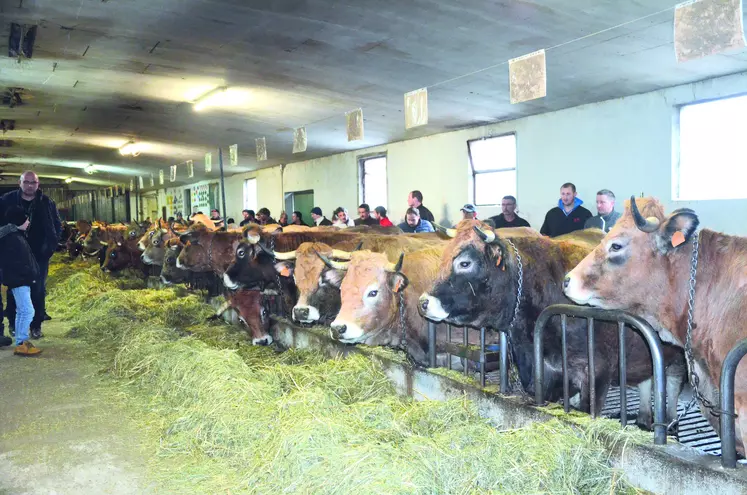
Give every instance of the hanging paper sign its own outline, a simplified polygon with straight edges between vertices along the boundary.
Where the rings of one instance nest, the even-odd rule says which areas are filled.
[[[160,170],[159,171],[159,185],[164,185],[165,179],[165,174],[163,169],[162,169]]]
[[[172,165],[170,168],[170,182],[175,182],[176,180],[177,169],[177,165]]]
[[[239,145],[236,144],[229,146],[229,151],[230,165],[233,166],[238,166],[238,146]]]
[[[108,189],[108,196],[106,197],[113,197],[113,187],[110,186]]]
[[[746,47],[743,26],[742,0],[697,0],[680,4],[675,8],[674,25],[674,43],[677,62],[684,62],[708,56],[729,50]]]
[[[305,127],[301,127],[294,129],[293,153],[298,153],[305,152],[307,148],[307,136]]]
[[[360,108],[346,113],[346,125],[348,142],[360,140],[363,140],[364,136],[364,129],[362,109]]]
[[[154,187],[155,186],[155,182],[153,174],[150,174],[150,187]]]
[[[539,51],[509,60],[510,96],[510,102],[514,104],[541,98],[546,96],[546,59],[544,49]]]
[[[139,175],[138,180],[139,189],[143,189],[144,187],[144,181],[142,176],[140,176]]]
[[[405,112],[405,128],[408,129],[428,124],[428,101],[427,88],[423,88],[404,94]]]
[[[187,163],[187,172],[188,178],[193,178],[194,176],[194,165],[193,160],[189,160],[185,163]]]
[[[210,173],[212,169],[212,153],[206,153],[205,158],[205,171],[206,173]]]
[[[267,161],[267,156],[266,141],[265,137],[255,139],[257,159],[259,161]]]
[[[129,189],[132,193],[135,190],[134,179],[130,179]]]
[[[89,199],[88,197],[89,202],[92,202],[93,200],[93,193],[89,193]]]

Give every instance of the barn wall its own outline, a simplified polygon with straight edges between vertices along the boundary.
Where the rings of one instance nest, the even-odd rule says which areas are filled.
[[[472,199],[469,190],[469,167],[466,142],[471,139],[511,132],[517,132],[518,180],[518,195],[520,213],[536,228],[540,227],[546,211],[557,203],[559,185],[567,181],[575,182],[587,207],[595,213],[595,192],[602,188],[610,188],[621,198],[643,194],[657,196],[668,210],[685,206],[695,209],[705,226],[735,234],[747,235],[747,200],[723,200],[676,202],[671,199],[672,147],[677,106],[695,101],[743,93],[747,88],[747,73],[734,75],[501,123],[442,134],[324,157],[285,165],[282,184],[280,166],[230,177],[226,181],[228,214],[240,219],[244,179],[253,176],[258,178],[260,206],[267,206],[275,216],[282,208],[284,192],[314,189],[316,202],[329,217],[336,206],[344,206],[354,212],[358,202],[358,157],[377,152],[386,152],[388,157],[388,188],[390,217],[398,222],[405,214],[407,193],[414,188],[424,192],[425,202],[440,222],[449,223],[458,219],[460,206]],[[500,207],[481,207],[480,217],[484,218],[499,213]]]

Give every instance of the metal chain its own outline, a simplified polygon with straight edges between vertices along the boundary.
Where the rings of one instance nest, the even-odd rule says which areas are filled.
[[[506,238],[507,243],[510,245],[514,252],[517,260],[517,293],[515,306],[512,318],[506,333],[508,347],[507,351],[509,355],[513,345],[512,342],[511,334],[518,318],[523,290],[523,261],[519,251],[515,244],[510,239]],[[517,393],[524,394],[523,386],[521,384],[516,364],[511,359],[512,363],[509,372],[509,387],[513,393]]]
[[[407,355],[406,325],[405,316],[405,312],[404,291],[401,291],[398,293],[399,297],[398,296],[399,305],[398,303],[400,330],[401,328],[400,346]]]

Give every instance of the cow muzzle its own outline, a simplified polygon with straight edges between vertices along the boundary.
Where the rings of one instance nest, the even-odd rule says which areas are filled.
[[[317,321],[321,318],[318,310],[316,307],[310,306],[297,305],[293,309],[293,320],[303,323],[312,323]]]
[[[225,287],[229,289],[234,290],[238,288],[240,284],[232,279],[228,274],[229,273],[224,273],[223,278],[223,282]],[[178,267],[178,262],[177,265]]]
[[[434,321],[441,321],[445,319],[449,316],[449,313],[445,311],[439,299],[424,292],[420,297],[418,307],[420,314],[424,317]]]
[[[574,302],[581,305],[589,304],[592,297],[592,293],[583,287],[582,277],[575,275],[574,270],[568,273],[563,282],[563,289],[566,296]]]
[[[341,320],[335,320],[331,325],[331,337],[344,343],[356,343],[362,340],[364,333],[363,329],[359,326],[353,323]]]
[[[252,342],[254,346],[255,345],[264,346],[268,346],[272,344],[273,343],[273,339],[271,335],[268,334],[264,336],[259,338],[253,338]]]

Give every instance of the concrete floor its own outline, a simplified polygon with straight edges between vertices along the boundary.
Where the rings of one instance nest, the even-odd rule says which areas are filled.
[[[73,340],[59,337],[64,331],[63,325],[50,322],[44,327],[45,337],[37,345],[45,350],[41,356],[30,358],[14,356],[11,347],[0,348],[0,484],[0,495],[114,494],[119,495],[153,493],[154,489],[145,479],[147,452],[145,435],[117,402],[115,389],[100,372]]]

